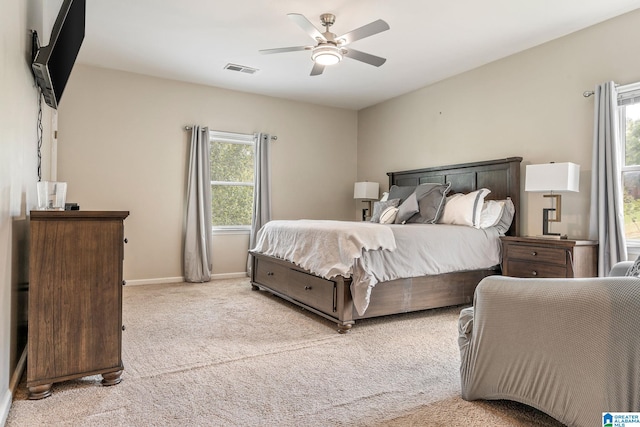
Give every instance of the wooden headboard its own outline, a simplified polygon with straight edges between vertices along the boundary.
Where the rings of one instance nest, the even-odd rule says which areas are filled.
[[[451,190],[449,194],[470,192],[482,188],[486,188],[492,191],[486,198],[497,200],[511,198],[515,207],[515,215],[507,235],[519,235],[520,229],[520,220],[519,216],[520,204],[520,169],[521,157],[510,157],[510,158],[434,167],[396,172],[388,172],[389,180],[389,186],[395,185],[402,186],[413,186],[426,183],[451,183]]]

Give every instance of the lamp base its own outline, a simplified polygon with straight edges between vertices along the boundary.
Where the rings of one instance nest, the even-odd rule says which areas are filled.
[[[568,239],[568,235],[564,234],[565,235],[556,234],[554,235],[543,235],[527,236],[524,237],[532,237],[540,239],[557,240],[566,240]]]
[[[362,221],[366,221],[367,219],[367,214],[369,210],[370,209],[364,208],[362,210]]]
[[[544,208],[543,211],[543,236],[560,236],[560,233],[553,233],[549,232],[549,213],[554,211],[555,213],[556,209],[550,208]]]

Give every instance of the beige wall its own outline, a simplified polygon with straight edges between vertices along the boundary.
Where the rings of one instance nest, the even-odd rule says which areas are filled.
[[[31,42],[29,29],[34,29],[41,33],[43,26],[42,0],[3,0],[0,4],[0,306],[0,426],[4,423],[10,406],[12,394],[11,387],[15,387],[19,378],[17,371],[18,361],[24,347],[24,329],[19,329],[19,324],[24,327],[26,311],[26,300],[20,286],[28,281],[28,211],[35,206],[35,190],[37,178],[37,143],[36,126],[38,114],[37,102],[38,96],[30,69]],[[47,163],[49,125],[51,114],[45,105],[43,113],[45,135],[43,139],[45,159],[43,178],[47,179],[49,170]]]
[[[87,66],[76,65],[59,108],[58,179],[68,182],[67,201],[78,202],[83,210],[129,210],[131,215],[124,223],[129,242],[125,250],[124,276],[129,281],[152,281],[176,279],[182,276],[181,254],[186,160],[190,133],[183,130],[185,125],[201,124],[216,130],[246,133],[262,131],[277,135],[278,139],[272,143],[273,219],[316,218],[353,219],[352,189],[356,174],[357,112],[331,108]],[[245,271],[248,245],[247,235],[223,235],[214,238],[214,274],[221,275]]]
[[[385,172],[390,171],[514,156],[523,156],[523,164],[571,161],[581,165],[580,193],[563,194],[563,221],[552,230],[575,236],[587,236],[588,224],[593,118],[593,98],[583,98],[582,93],[600,83],[611,80],[623,84],[640,81],[640,56],[636,55],[640,33],[640,10],[617,18],[394,99],[360,111],[358,115],[358,179],[378,180],[388,186]],[[542,208],[548,206],[541,193],[523,193],[521,211],[523,215],[523,233],[532,235],[541,234]],[[522,171],[522,185],[524,189],[524,165]]]

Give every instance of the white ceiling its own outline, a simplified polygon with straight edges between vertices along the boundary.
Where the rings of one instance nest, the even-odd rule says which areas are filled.
[[[598,23],[640,7],[639,0],[324,0],[87,0],[86,36],[78,58],[81,63],[213,86],[331,106],[358,109],[369,106]],[[340,64],[326,68],[323,75],[311,77],[310,51],[302,51],[270,55],[258,54],[261,49],[315,44],[313,40],[287,17],[287,13],[301,13],[321,30],[319,15],[326,12],[336,14],[336,23],[330,30],[340,35],[380,18],[390,24],[390,30],[352,43],[352,48],[387,58],[387,62],[378,68],[346,57]],[[222,69],[228,62],[260,69],[252,75]]]

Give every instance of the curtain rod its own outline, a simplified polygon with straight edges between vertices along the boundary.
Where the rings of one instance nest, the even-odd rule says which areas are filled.
[[[192,129],[192,127],[190,126],[184,126],[184,130],[188,130],[187,131]],[[274,141],[278,139],[278,138],[276,135],[272,135],[271,138],[271,140],[275,140]]]
[[[583,97],[589,97],[595,94],[595,91],[587,91],[583,92]],[[619,87],[630,86],[628,85],[623,85],[615,83],[614,84],[615,88],[621,88]]]

